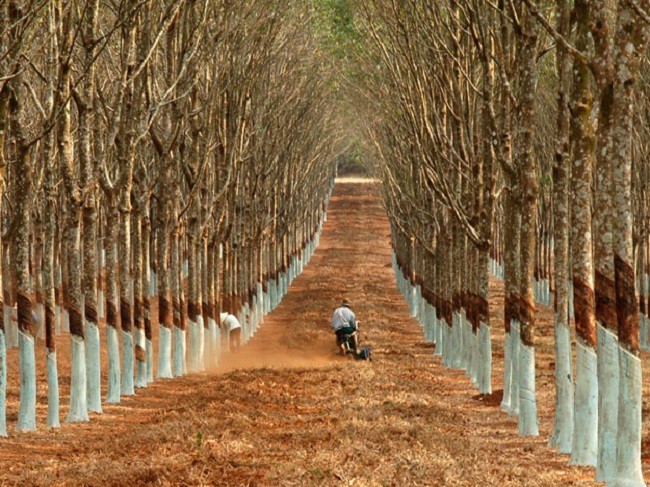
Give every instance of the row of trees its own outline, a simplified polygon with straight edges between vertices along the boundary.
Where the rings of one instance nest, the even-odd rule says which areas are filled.
[[[331,188],[340,136],[331,99],[332,88],[321,61],[322,49],[312,7],[283,0],[213,0],[156,2],[151,0],[9,0],[0,6],[0,185],[2,189],[2,275],[4,318],[0,325],[0,435],[5,435],[6,337],[20,349],[20,407],[17,430],[35,430],[36,393],[35,342],[40,327],[47,343],[48,426],[60,425],[56,343],[57,329],[69,333],[71,344],[70,406],[67,421],[87,421],[89,412],[101,413],[103,400],[114,404],[155,378],[168,378],[214,366],[219,355],[219,312],[239,314],[247,340],[312,254]],[[104,316],[108,370],[101,371],[102,332],[99,319]]]
[[[572,464],[597,466],[597,478],[618,485],[644,485],[641,469],[641,409],[640,316],[645,324],[648,264],[650,164],[647,149],[647,63],[644,56],[650,20],[650,2],[629,0],[399,1],[363,0],[358,9],[358,29],[365,41],[356,61],[361,68],[353,78],[358,90],[359,129],[377,166],[390,219],[398,283],[446,366],[465,369],[483,395],[491,392],[491,325],[488,290],[490,265],[505,278],[505,368],[503,408],[518,417],[520,435],[538,435],[535,377],[536,301],[549,302],[551,283],[554,296],[556,352],[556,419],[551,445],[570,455]],[[576,350],[576,378],[573,374],[570,318],[575,320]]]

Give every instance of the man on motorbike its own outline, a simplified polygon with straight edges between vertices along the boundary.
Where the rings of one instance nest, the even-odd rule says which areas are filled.
[[[332,318],[331,325],[336,335],[337,341],[337,345],[344,356],[346,352],[344,340],[346,335],[352,335],[352,337],[354,342],[355,354],[359,355],[359,350],[358,337],[356,332],[358,325],[355,315],[351,308],[351,302],[347,299],[343,299],[340,307],[335,310]]]

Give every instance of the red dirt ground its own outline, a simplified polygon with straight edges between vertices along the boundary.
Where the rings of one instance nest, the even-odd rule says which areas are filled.
[[[0,485],[406,485],[499,485],[520,486],[595,485],[593,469],[567,467],[568,457],[556,454],[545,445],[552,428],[553,387],[552,315],[549,309],[542,309],[537,380],[541,436],[533,439],[518,438],[516,420],[498,410],[502,388],[502,286],[493,281],[494,395],[480,398],[462,372],[445,370],[423,342],[421,332],[396,289],[390,262],[389,228],[375,185],[349,181],[337,184],[320,245],[310,265],[296,281],[280,306],[270,315],[254,339],[236,356],[225,356],[218,370],[154,384],[118,405],[105,406],[103,415],[93,415],[89,424],[64,425],[59,431],[45,428],[46,398],[44,347],[39,342],[38,431],[0,440]],[[350,297],[363,324],[366,342],[373,344],[375,361],[369,364],[336,358],[329,323],[330,314],[342,295]],[[16,350],[9,351],[8,427],[12,428],[17,417],[18,383]],[[68,338],[59,337],[62,419],[66,417],[69,385]]]

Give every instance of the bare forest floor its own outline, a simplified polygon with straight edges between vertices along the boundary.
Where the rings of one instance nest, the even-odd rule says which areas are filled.
[[[12,437],[0,440],[0,484],[19,485],[432,485],[503,485],[520,486],[595,485],[593,469],[567,467],[568,457],[556,454],[545,445],[551,431],[554,395],[553,370],[552,312],[542,308],[537,380],[541,437],[519,439],[516,420],[498,409],[502,393],[502,284],[494,280],[492,298],[494,353],[493,396],[479,397],[462,372],[447,370],[432,356],[433,348],[423,343],[421,331],[396,289],[390,262],[389,228],[375,185],[348,180],[337,185],[320,245],[312,261],[249,345],[236,356],[224,356],[220,369],[169,381],[158,381],[117,405],[105,406],[103,415],[92,415],[91,422],[49,430],[45,427],[47,397],[44,344],[38,342],[38,432],[18,434],[13,431],[18,409],[18,362],[16,350],[9,351],[8,421]],[[329,316],[343,294],[352,300],[365,332],[365,341],[373,345],[375,360],[371,363],[344,360],[335,356]],[[67,413],[69,382],[69,338],[59,337],[62,420]],[[650,458],[645,448],[646,476],[650,477]]]

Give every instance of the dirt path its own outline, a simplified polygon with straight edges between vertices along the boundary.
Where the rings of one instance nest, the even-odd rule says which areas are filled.
[[[566,467],[567,457],[553,454],[545,444],[551,427],[552,383],[550,377],[551,341],[540,354],[540,386],[541,438],[524,440],[517,436],[516,421],[498,410],[501,370],[494,370],[494,397],[479,398],[462,372],[445,370],[422,340],[420,331],[395,288],[390,264],[389,227],[374,185],[346,182],[337,185],[320,246],[307,270],[296,281],[285,299],[238,357],[225,357],[219,371],[168,381],[160,381],[117,406],[106,407],[104,414],[83,425],[65,425],[59,430],[46,430],[41,420],[40,431],[0,440],[0,479],[6,484],[79,485],[121,484],[197,485],[592,485],[593,470]],[[330,314],[342,295],[349,296],[364,324],[365,339],[373,344],[376,358],[373,364],[337,359],[328,322]],[[502,333],[495,329],[495,365],[500,366]],[[495,283],[493,307],[499,313],[499,286]],[[39,382],[39,402],[43,396],[44,381]]]

